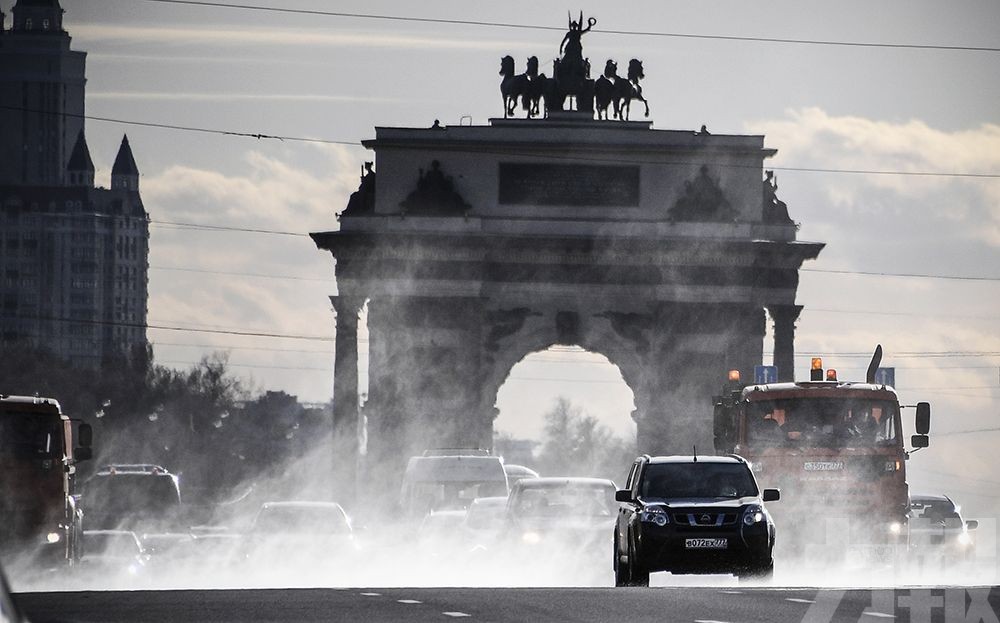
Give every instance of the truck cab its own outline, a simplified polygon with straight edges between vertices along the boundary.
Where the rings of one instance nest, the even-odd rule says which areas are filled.
[[[717,453],[735,453],[748,459],[757,478],[781,489],[786,503],[776,512],[778,523],[814,519],[821,508],[821,517],[841,520],[851,533],[839,537],[852,543],[897,544],[904,542],[908,508],[908,488],[905,469],[908,453],[905,448],[900,403],[893,387],[869,382],[839,381],[835,370],[823,371],[821,359],[814,362],[811,381],[743,385],[731,377],[728,391],[715,399],[715,439]],[[929,404],[921,403],[917,410],[917,433],[910,441],[915,448],[928,446]],[[809,544],[827,539],[815,521],[809,521],[798,531]]]
[[[0,395],[0,492],[0,555],[24,555],[41,564],[78,560],[81,554],[82,511],[79,507],[76,486],[76,463],[91,458],[91,427],[63,414],[59,402],[51,398]]]

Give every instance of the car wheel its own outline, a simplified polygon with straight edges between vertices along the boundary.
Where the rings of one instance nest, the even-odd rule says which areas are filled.
[[[616,531],[614,542],[614,562],[613,566],[614,572],[615,586],[618,587],[628,586],[630,582],[627,563],[624,566],[621,561],[621,556],[619,539]]]
[[[649,585],[649,572],[641,568],[633,538],[630,536],[629,540],[628,555],[628,568],[629,584],[633,586],[641,586],[645,587]]]
[[[739,572],[737,576],[740,583],[748,582],[749,583],[769,583],[773,578],[774,563],[773,558],[762,564],[757,563]]]

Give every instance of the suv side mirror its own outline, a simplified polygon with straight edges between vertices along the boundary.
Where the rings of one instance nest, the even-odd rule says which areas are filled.
[[[926,435],[929,433],[930,423],[930,406],[928,402],[918,402],[916,406],[915,427],[916,433],[920,435]]]
[[[924,434],[920,434],[911,436],[911,446],[914,448],[925,448],[929,446],[929,439],[928,435]]]
[[[966,526],[967,530],[975,530],[978,528],[979,524],[978,520],[970,520],[966,521]]]
[[[780,500],[780,490],[771,488],[769,489],[763,489],[763,501],[765,502],[776,501]]]
[[[627,503],[633,501],[632,494],[630,490],[627,489],[623,490],[616,490],[615,494],[615,498],[616,502],[623,502]]]

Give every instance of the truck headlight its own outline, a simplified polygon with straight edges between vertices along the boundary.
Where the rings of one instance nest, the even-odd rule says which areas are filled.
[[[540,534],[536,532],[526,532],[522,534],[522,541],[527,544],[535,544],[539,543],[542,539]]]
[[[666,525],[670,522],[667,513],[661,509],[653,509],[651,508],[640,512],[640,520],[643,522],[653,523],[661,527]]]
[[[889,532],[894,535],[899,535],[902,531],[902,524],[899,522],[891,522],[888,527]]]
[[[762,507],[758,505],[751,505],[746,508],[743,517],[743,523],[748,526],[751,526],[764,520],[764,516]]]
[[[957,541],[960,546],[965,547],[971,545],[972,541],[971,537],[967,532],[963,532],[957,536]]]
[[[46,535],[46,541],[51,544],[58,543],[61,539],[61,534],[58,532],[51,532]]]

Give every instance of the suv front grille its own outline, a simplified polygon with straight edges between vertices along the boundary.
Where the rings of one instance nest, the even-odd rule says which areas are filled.
[[[681,525],[699,527],[718,527],[735,524],[737,520],[738,513],[731,512],[727,513],[709,512],[695,512],[691,513],[677,512],[672,515],[674,523]]]

